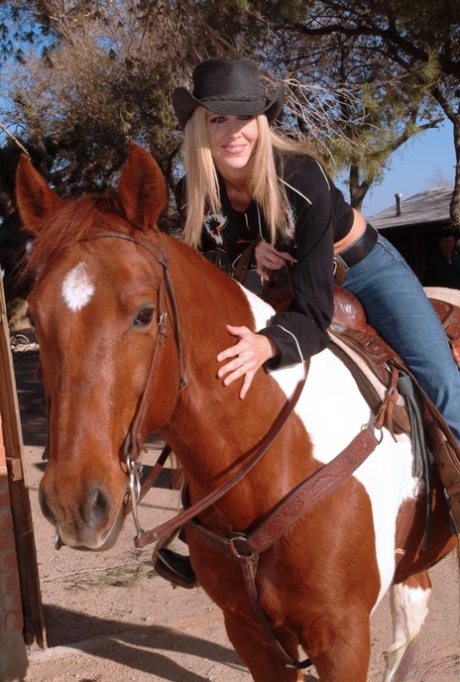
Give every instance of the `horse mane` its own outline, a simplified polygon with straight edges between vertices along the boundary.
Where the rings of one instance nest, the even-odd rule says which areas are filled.
[[[128,223],[118,196],[115,192],[109,190],[101,195],[88,195],[68,201],[56,212],[44,219],[40,229],[33,238],[32,245],[25,257],[24,274],[36,274],[53,261],[63,250],[84,239],[98,231],[110,230],[128,234],[139,229]]]

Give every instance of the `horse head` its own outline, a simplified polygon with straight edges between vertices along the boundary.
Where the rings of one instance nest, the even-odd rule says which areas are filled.
[[[24,227],[34,235],[27,269],[33,273],[35,282],[28,301],[40,345],[40,358],[48,407],[49,430],[48,463],[40,487],[41,507],[63,542],[70,546],[105,550],[116,541],[125,513],[128,480],[124,456],[127,440],[136,448],[149,431],[157,430],[171,417],[180,389],[180,361],[174,339],[177,334],[173,295],[168,286],[168,265],[157,221],[167,201],[164,179],[158,165],[146,151],[132,142],[128,160],[122,171],[117,191],[63,202],[24,156],[17,169],[17,200]],[[155,354],[162,356],[153,373],[149,371]]]

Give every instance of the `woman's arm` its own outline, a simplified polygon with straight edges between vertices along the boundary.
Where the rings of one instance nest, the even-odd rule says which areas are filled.
[[[224,377],[224,385],[228,385],[240,377],[245,376],[240,395],[241,399],[246,395],[256,371],[263,365],[270,369],[305,361],[325,347],[329,341],[327,330],[333,315],[333,248],[332,215],[328,195],[324,194],[320,202],[307,208],[297,225],[296,244],[296,258],[291,271],[291,278],[294,294],[292,309],[286,312],[274,314],[269,326],[255,334],[245,327],[226,326],[229,333],[238,338],[238,342],[221,352],[217,357],[218,362],[230,360],[219,369],[218,378]]]

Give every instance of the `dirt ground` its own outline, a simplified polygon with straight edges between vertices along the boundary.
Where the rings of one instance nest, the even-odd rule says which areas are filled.
[[[176,589],[156,575],[151,564],[151,548],[137,550],[133,544],[134,528],[132,520],[127,518],[122,535],[114,548],[106,553],[80,552],[63,547],[59,552],[54,549],[52,528],[42,515],[38,506],[38,485],[45,466],[41,459],[45,441],[44,403],[41,384],[33,380],[37,354],[32,345],[29,350],[14,353],[15,373],[22,420],[27,483],[30,492],[48,646],[46,650],[35,648],[29,651],[28,682],[121,682],[136,681],[203,682],[207,680],[226,682],[250,682],[250,675],[228,642],[220,613],[200,588],[192,590]],[[453,553],[432,570],[433,594],[425,626],[408,655],[396,682],[460,682],[459,581],[456,553]],[[178,493],[169,489],[170,472],[166,470],[154,490],[150,491],[141,506],[140,514],[144,527],[150,529],[173,515],[179,504]],[[374,616],[372,626],[372,657],[368,682],[381,681],[384,669],[383,652],[391,643],[391,625],[388,600],[384,599]],[[153,464],[162,445],[161,439],[153,438],[144,461],[146,466]],[[318,680],[313,667],[305,675],[306,682]]]

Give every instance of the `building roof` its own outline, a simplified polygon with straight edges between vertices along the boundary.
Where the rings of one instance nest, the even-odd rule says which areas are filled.
[[[406,199],[401,198],[399,201],[401,210],[399,216],[397,208],[398,200],[395,196],[395,201],[394,205],[368,218],[369,222],[378,229],[435,223],[450,222],[450,216],[449,209],[454,187],[452,186],[444,186],[426,190]]]

